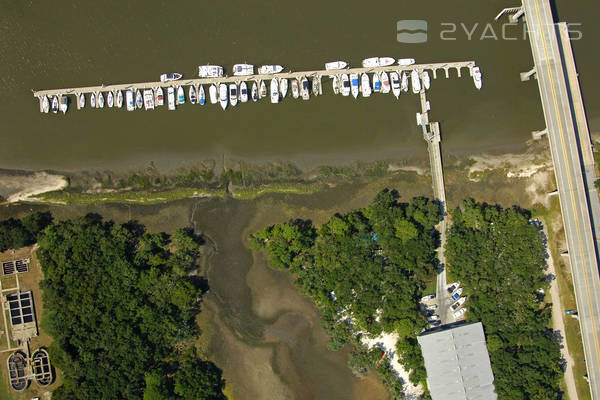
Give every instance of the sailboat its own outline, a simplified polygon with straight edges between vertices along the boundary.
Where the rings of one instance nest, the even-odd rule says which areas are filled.
[[[196,90],[194,86],[195,85],[190,85],[188,92],[188,97],[191,104],[196,104],[197,101]]]
[[[384,70],[381,74],[380,79],[381,77],[381,92],[384,93],[389,93],[391,89],[390,83],[388,75]]]
[[[107,97],[107,106],[110,108],[112,108],[114,104],[114,96],[112,91],[109,91]]]
[[[301,84],[301,91],[302,99],[305,100],[309,100],[310,98],[310,84],[307,78],[306,77],[302,77]]]
[[[372,79],[373,83],[373,91],[378,93],[381,92],[381,81],[378,73],[376,71],[373,75]]]
[[[122,108],[123,102],[123,95],[121,90],[118,90],[116,96],[116,104],[118,108]]]
[[[351,89],[350,81],[348,75],[346,74],[342,74],[341,77],[341,92],[343,96],[349,96]]]
[[[97,104],[99,108],[104,108],[104,104],[105,104],[104,100],[104,96],[103,96],[102,92],[98,92],[97,100]]]
[[[408,79],[407,73],[403,71],[402,73],[401,80],[401,88],[403,92],[408,92],[409,88]]]
[[[84,108],[85,106],[85,96],[82,92],[80,95],[79,93],[79,104],[80,108]]]
[[[355,99],[358,97],[359,91],[359,75],[355,73],[351,74],[350,73],[351,91],[352,95]]]
[[[44,113],[48,113],[50,109],[50,103],[48,98],[45,94],[42,99],[42,110]]]
[[[51,110],[53,113],[57,113],[59,108],[59,104],[58,97],[56,96],[54,96],[52,100]]]
[[[200,105],[204,105],[205,103],[206,98],[205,97],[205,91],[202,85],[200,85],[198,91],[198,102]]]
[[[298,80],[294,78],[293,80],[292,78],[291,88],[292,86],[292,95],[294,99],[297,99],[299,96],[299,87]]]
[[[127,111],[131,111],[135,110],[135,106],[134,99],[133,91],[129,88],[126,92],[126,105]],[[92,93],[91,102],[95,103],[94,93],[93,95]]]
[[[176,110],[175,91],[174,87],[170,86],[167,89],[167,95],[168,109],[171,110]]]
[[[156,105],[159,106],[163,106],[164,104],[164,93],[162,87],[158,87],[157,89],[156,87]]]
[[[370,82],[368,74],[364,73],[361,76],[361,93],[363,97],[368,97],[371,95],[372,91],[370,86]]]
[[[260,83],[259,98],[263,98],[263,97],[267,96],[267,90],[265,82],[261,80]]]
[[[271,80],[270,89],[270,91],[271,103],[275,104],[279,102],[280,97],[279,88],[279,83],[276,77]]]
[[[332,85],[334,94],[338,95],[340,91],[339,86],[339,80],[337,76],[333,76],[332,81]]]
[[[288,90],[288,80],[285,78],[281,78],[279,83],[280,89],[281,99],[285,98],[286,95]]]
[[[227,106],[228,102],[228,94],[227,85],[223,83],[222,82],[219,86],[219,98],[220,104],[223,110],[225,110]]]
[[[248,101],[248,92],[247,85],[245,81],[240,82],[239,91],[240,102],[245,103]]]
[[[216,86],[214,85],[216,84],[212,84],[209,88],[209,95],[211,104],[216,104],[218,101],[218,91]]]
[[[141,93],[139,89],[137,90],[136,91],[136,98],[135,100],[137,109],[141,109],[143,106],[143,98]]]
[[[252,88],[251,91],[251,95],[252,99],[254,102],[258,101],[259,98],[258,93],[258,86],[256,82],[253,82]]]
[[[177,89],[177,94],[176,101],[178,105],[184,104],[185,102],[185,94],[184,90],[182,86],[178,86]]]

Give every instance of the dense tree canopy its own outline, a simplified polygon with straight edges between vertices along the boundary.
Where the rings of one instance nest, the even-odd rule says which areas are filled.
[[[414,371],[411,380],[424,381],[425,375],[420,350],[415,338],[427,324],[417,308],[426,282],[433,276],[437,261],[435,253],[438,235],[434,228],[440,219],[440,206],[423,198],[414,198],[407,204],[397,203],[397,193],[385,190],[378,194],[367,208],[333,216],[317,230],[307,221],[294,221],[269,227],[250,236],[250,245],[254,248],[266,247],[272,268],[289,269],[296,277],[296,284],[304,294],[312,298],[320,308],[323,323],[331,336],[329,346],[333,351],[353,341],[355,333],[376,336],[383,332],[396,332],[400,335],[399,346],[401,361],[406,368]],[[355,356],[352,362],[367,365],[362,361],[374,359],[372,352],[370,356]],[[391,382],[398,380],[384,377],[391,391],[397,394],[397,385],[390,387]]]
[[[119,225],[103,221],[97,215],[51,224],[40,237],[38,254],[45,277],[41,284],[45,309],[44,326],[55,339],[50,349],[53,361],[64,373],[62,386],[54,392],[53,399],[141,399],[144,395],[144,388],[149,385],[147,398],[158,398],[161,386],[155,383],[167,380],[166,376],[153,373],[164,370],[164,362],[178,358],[173,346],[192,338],[198,333],[194,319],[199,310],[198,303],[203,290],[188,274],[193,265],[200,243],[191,231],[181,230],[172,235],[145,233],[143,227],[135,224]],[[218,399],[212,394],[221,392],[222,382],[217,367],[207,367],[204,361],[185,358],[177,375],[180,396],[167,398],[190,398],[188,393],[195,393],[195,398]],[[193,376],[205,383],[190,385],[186,366],[195,362],[204,365]],[[206,397],[200,397],[201,392],[207,393]],[[158,386],[157,394],[151,391]]]
[[[453,224],[449,233],[446,253],[450,271],[461,282],[468,299],[468,320],[481,321],[485,329],[495,380],[495,386],[499,399],[545,399],[556,398],[561,377],[559,346],[550,329],[551,306],[540,301],[539,290],[547,288],[544,272],[544,249],[537,227],[528,222],[528,216],[519,210],[507,209],[465,201],[452,213]]]
[[[11,218],[0,222],[0,251],[4,251],[8,249],[16,249],[33,244],[36,240],[39,233],[52,222],[52,216],[46,212],[37,212],[20,219]]]

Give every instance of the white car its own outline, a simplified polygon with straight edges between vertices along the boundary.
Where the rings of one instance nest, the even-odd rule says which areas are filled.
[[[458,319],[459,318],[465,314],[467,310],[467,308],[461,308],[461,309],[453,313],[454,318]]]

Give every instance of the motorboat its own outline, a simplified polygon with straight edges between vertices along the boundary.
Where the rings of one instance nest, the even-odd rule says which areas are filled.
[[[136,107],[137,109],[141,109],[143,106],[143,98],[141,92],[138,90],[136,90],[136,97],[135,99],[136,103]],[[98,99],[99,101],[99,98]]]
[[[167,89],[167,95],[168,109],[171,110],[176,110],[175,92],[175,88],[171,86],[170,85]]]
[[[397,61],[398,65],[403,66],[409,66],[415,64],[415,59],[411,58],[404,58],[402,59],[398,59]]]
[[[342,74],[341,77],[341,94],[344,96],[349,96],[351,89],[350,81],[348,75],[346,74]]]
[[[222,66],[214,65],[203,65],[198,67],[198,76],[201,78],[205,78],[222,77],[224,74],[224,70]]]
[[[408,75],[403,71],[401,75],[401,90],[404,92],[408,92],[409,88],[408,79]]]
[[[240,100],[242,103],[246,103],[248,100],[248,91],[246,82],[242,81],[240,84],[239,89],[239,96]]]
[[[462,288],[458,288],[455,293],[451,295],[451,300],[454,301],[458,300],[462,294],[463,290]]]
[[[288,84],[289,86],[288,79],[284,78],[281,78],[279,81],[279,85],[281,97],[281,99],[285,98],[288,90]]]
[[[361,93],[363,97],[368,97],[370,96],[372,92],[370,84],[370,82],[368,74],[364,73],[361,76]]]
[[[294,78],[291,82],[291,89],[293,98],[296,99],[299,97],[299,85],[298,80]]]
[[[48,113],[50,109],[50,102],[47,96],[45,94],[42,99],[42,110],[44,113]]]
[[[181,79],[182,78],[182,74],[176,73],[165,73],[167,74],[162,74],[160,77],[161,82],[167,82]]]
[[[478,66],[474,66],[472,69],[472,71],[473,79],[475,87],[479,90],[482,88],[482,74],[480,69]]]
[[[85,106],[86,98],[85,100],[85,96],[82,92],[80,95],[79,93],[79,106],[80,108],[84,108]]]
[[[220,104],[223,110],[225,110],[228,104],[228,89],[226,84],[222,83],[220,84],[219,85],[219,98]]]
[[[68,108],[69,99],[67,96],[61,95],[59,100],[60,106],[59,104],[60,111],[64,114],[67,112]]]
[[[425,90],[429,90],[431,81],[430,82],[430,77],[428,71],[423,71],[422,74],[422,78],[423,86]]]
[[[144,102],[144,106],[145,110],[153,110],[154,108],[154,93],[152,89],[147,89],[143,91]]]
[[[392,65],[396,63],[396,59],[392,58],[393,57],[380,57],[378,58],[379,64],[379,66],[388,66]]]
[[[190,85],[189,88],[188,93],[188,97],[191,104],[195,104],[197,103],[197,99],[196,90],[194,86],[195,85]]]
[[[266,85],[264,81],[260,81],[259,94],[259,98],[262,98],[267,96],[267,90]]]
[[[416,114],[416,122],[418,126],[420,126],[424,123],[423,122],[422,114],[418,112]]]
[[[122,108],[123,102],[123,95],[121,90],[118,90],[116,93],[116,105],[118,108]],[[162,91],[161,89],[161,93],[162,95]],[[162,103],[161,104],[162,106]]]
[[[177,92],[176,101],[177,105],[180,105],[185,103],[185,94],[184,90],[182,86],[178,86],[177,88]]]
[[[272,74],[279,73],[283,71],[283,66],[279,65],[263,65],[258,69],[259,74]]]
[[[253,82],[251,91],[251,95],[252,101],[256,102],[259,98],[258,93],[258,86],[256,82]]]
[[[325,64],[325,69],[328,70],[334,70],[345,69],[348,65],[348,63],[343,61],[332,61],[334,62],[329,62]]]
[[[411,75],[411,84],[413,92],[413,93],[418,94],[421,90],[421,82],[419,76],[419,72],[416,70],[412,70]]]
[[[104,97],[102,93],[103,92],[98,92],[97,99],[97,104],[99,108],[104,108],[105,102]]]
[[[461,317],[467,312],[467,308],[461,308],[461,309],[453,313],[454,318],[457,319]]]
[[[350,73],[351,91],[352,94],[355,99],[358,97],[359,91],[359,75],[355,73],[351,74]]]
[[[362,62],[362,66],[366,68],[369,67],[376,67],[380,66],[379,61],[379,57],[373,57],[365,59]]]
[[[164,93],[162,88],[161,87],[157,87],[159,88],[156,88],[156,105],[159,106],[163,106],[164,104]]]
[[[217,88],[215,84],[212,84],[209,88],[209,93],[210,103],[212,104],[216,104],[218,101],[218,92]]]
[[[373,87],[373,91],[378,93],[381,92],[381,81],[378,73],[373,73],[372,79]]]
[[[126,92],[126,105],[127,111],[133,111],[135,110],[134,95],[132,90],[130,89],[129,88]]]
[[[334,94],[338,95],[340,91],[339,86],[339,80],[337,76],[333,76],[332,79],[332,86]]]
[[[388,74],[384,71],[382,71],[380,76],[381,82],[381,92],[384,93],[389,93],[391,89],[390,82]]]
[[[456,311],[459,308],[465,303],[466,299],[465,297],[461,297],[454,303],[450,306],[450,307],[452,311]]]
[[[316,96],[320,94],[319,78],[316,76],[314,76],[312,80],[312,91],[314,96]]]
[[[90,107],[92,108],[96,108],[96,95],[95,93],[91,93],[90,96]]]
[[[390,73],[391,89],[393,94],[398,98],[400,97],[401,91],[400,78],[398,73],[394,71]]]
[[[109,91],[107,95],[107,106],[110,108],[112,108],[114,104],[114,95],[112,91]]]
[[[229,83],[229,101],[231,105],[232,106],[236,106],[238,101],[238,88],[236,84],[235,83],[231,83],[230,85]]]
[[[279,83],[277,79],[278,78],[273,78],[272,80],[271,78],[270,89],[270,93],[271,103],[275,104],[279,102],[280,95],[279,90]]]
[[[59,109],[59,103],[58,96],[54,96],[52,100],[51,109],[51,110],[53,113],[57,113]]]
[[[309,100],[310,96],[310,85],[308,80],[306,77],[302,77],[301,84],[301,91],[302,99],[305,100]]]
[[[242,64],[235,64],[233,67],[233,75],[236,76],[242,76],[253,75],[254,73],[254,66],[250,64],[244,64],[246,63]]]
[[[198,92],[198,104],[203,105],[205,104],[206,100],[205,91],[203,87],[203,85],[199,85]]]

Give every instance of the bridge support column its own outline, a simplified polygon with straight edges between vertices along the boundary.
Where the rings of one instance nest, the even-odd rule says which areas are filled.
[[[550,197],[558,195],[558,190],[554,190],[553,192],[548,193],[548,197]]]
[[[542,136],[547,135],[548,132],[547,127],[546,129],[539,131],[534,131],[532,132],[532,136],[534,140],[539,140]]]

